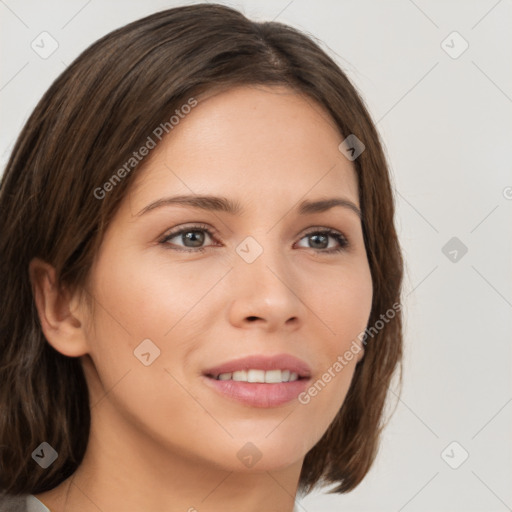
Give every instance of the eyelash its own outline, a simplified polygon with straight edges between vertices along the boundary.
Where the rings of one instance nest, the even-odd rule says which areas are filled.
[[[175,250],[181,252],[206,252],[206,247],[190,248],[177,248],[172,246],[167,242],[173,238],[184,233],[196,231],[205,231],[213,240],[215,233],[208,226],[200,224],[188,226],[167,234],[159,243],[161,244],[167,249]],[[335,239],[336,239],[339,244],[338,248],[324,249],[311,249],[317,253],[333,255],[345,250],[349,247],[349,241],[343,234],[331,228],[325,228],[319,229],[317,228],[304,234],[301,239],[316,234],[329,235]]]

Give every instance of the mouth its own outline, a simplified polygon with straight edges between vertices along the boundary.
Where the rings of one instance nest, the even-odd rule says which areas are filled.
[[[239,370],[232,372],[227,372],[215,374],[207,374],[207,376],[216,380],[226,381],[229,380],[240,382],[259,383],[274,383],[293,382],[307,377],[299,376],[297,372],[286,369],[267,370],[267,371],[259,369],[249,369],[247,370]]]
[[[205,383],[226,398],[253,407],[268,408],[283,405],[295,399],[306,387],[311,377],[310,367],[303,361],[286,353],[275,356],[264,356],[256,355],[228,362],[204,371],[202,375]]]

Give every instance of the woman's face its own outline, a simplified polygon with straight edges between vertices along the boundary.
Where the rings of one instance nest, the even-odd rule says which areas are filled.
[[[93,435],[133,441],[132,446],[157,445],[159,451],[228,470],[275,469],[298,463],[323,435],[344,402],[357,363],[364,351],[357,352],[354,342],[367,325],[372,301],[372,282],[364,244],[361,221],[355,209],[345,205],[324,208],[304,207],[304,203],[337,198],[359,207],[357,179],[353,165],[337,148],[343,139],[321,107],[287,88],[246,86],[208,96],[185,116],[150,154],[108,229],[92,270],[89,290],[97,303],[87,336],[88,354],[82,360],[91,393]],[[216,196],[223,200],[170,201],[175,196]],[[350,361],[343,357],[348,350],[356,354]],[[257,380],[263,378],[271,382],[244,382],[236,379]],[[299,380],[286,382],[295,370]],[[238,211],[228,211],[227,202],[238,207]],[[316,394],[307,390],[317,382]]]

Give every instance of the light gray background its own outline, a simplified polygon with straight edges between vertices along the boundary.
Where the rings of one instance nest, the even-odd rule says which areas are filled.
[[[403,393],[384,435],[378,459],[363,483],[349,495],[313,494],[296,504],[299,511],[512,511],[512,397],[511,374],[512,290],[511,246],[512,242],[512,4],[510,0],[453,1],[401,0],[252,1],[222,2],[237,7],[258,21],[275,19],[295,26],[317,37],[362,93],[384,139],[388,153],[397,199],[397,224],[408,267],[403,300],[406,317],[406,349]],[[17,134],[38,100],[54,79],[89,44],[112,29],[156,11],[185,3],[159,0],[131,1],[74,0],[70,1],[0,0],[0,150],[2,171]],[[43,60],[30,46],[43,30],[49,32],[60,46],[51,56]],[[465,255],[444,254],[441,249],[454,236],[469,249]],[[449,467],[461,461],[462,449],[470,456],[457,470]],[[455,59],[464,44],[453,32],[457,31],[470,47]],[[444,449],[455,440],[459,444],[442,456]]]

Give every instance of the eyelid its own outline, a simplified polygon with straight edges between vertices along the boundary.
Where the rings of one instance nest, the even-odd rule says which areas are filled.
[[[345,238],[346,238],[345,234],[341,231],[338,229],[333,228],[323,225],[325,226],[314,226],[309,228],[308,227],[306,232],[304,232],[303,236],[305,236],[309,234],[320,232],[327,232],[341,235]]]

